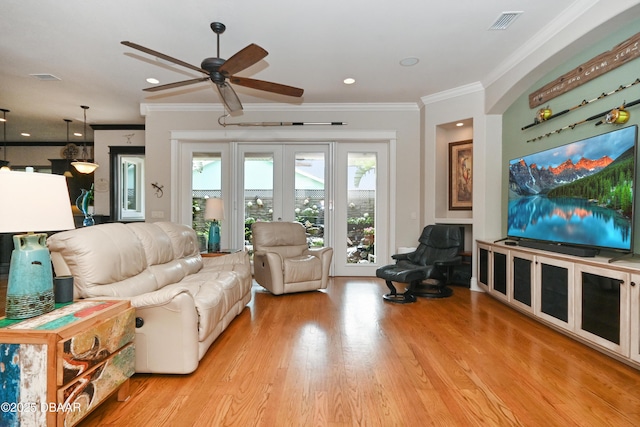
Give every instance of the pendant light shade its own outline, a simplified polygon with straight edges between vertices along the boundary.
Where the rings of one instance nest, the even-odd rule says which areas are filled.
[[[86,112],[89,107],[87,106],[80,106],[83,108],[84,118],[84,142],[82,152],[82,161],[75,161],[70,163],[79,173],[88,174],[93,172],[100,166],[96,163],[89,162],[87,158],[88,154],[86,143]]]
[[[79,173],[88,174],[89,174],[95,171],[99,165],[96,163],[89,162],[83,161],[75,161],[71,163]]]

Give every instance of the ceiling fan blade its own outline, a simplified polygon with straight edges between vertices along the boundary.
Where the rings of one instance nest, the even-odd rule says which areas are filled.
[[[258,62],[267,56],[268,52],[261,47],[255,44],[251,44],[246,47],[235,54],[231,57],[220,67],[219,71],[226,76],[230,76],[243,70]]]
[[[182,66],[198,72],[200,72],[208,75],[209,73],[205,70],[199,67],[190,64],[169,56],[145,47],[128,41],[122,41],[121,44],[138,50],[148,54]]]
[[[239,111],[243,109],[242,105],[237,95],[231,86],[225,82],[221,83],[216,83],[216,86],[220,94],[222,100],[226,107],[229,112]]]
[[[303,89],[276,83],[243,77],[231,76],[229,79],[231,83],[255,89],[296,97],[301,97],[305,93]]]
[[[160,91],[162,90],[180,87],[201,82],[209,80],[209,77],[204,77],[182,81],[156,86],[151,87],[143,89],[143,91],[152,92]]]

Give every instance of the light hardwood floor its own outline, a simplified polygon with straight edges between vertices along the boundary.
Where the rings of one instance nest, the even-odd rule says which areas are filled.
[[[186,376],[137,374],[132,378],[130,399],[122,403],[112,397],[79,425],[84,426],[485,426],[640,426],[640,372],[566,337],[501,304],[485,294],[454,286],[454,296],[440,300],[419,299],[416,304],[398,305],[383,302],[381,295],[387,290],[381,280],[365,278],[334,278],[326,292],[315,292],[274,297],[255,284],[253,301],[209,349],[196,372]]]

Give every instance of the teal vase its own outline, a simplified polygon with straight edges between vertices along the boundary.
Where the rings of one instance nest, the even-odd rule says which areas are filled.
[[[31,234],[15,235],[13,239],[15,248],[12,252],[7,289],[6,317],[10,319],[19,319],[28,318],[43,314],[53,310],[55,306],[53,287],[53,277],[50,253],[46,245],[47,234],[43,233]]]
[[[208,242],[207,248],[209,253],[218,252],[220,251],[220,228],[217,221],[213,220],[211,223],[209,231]]]

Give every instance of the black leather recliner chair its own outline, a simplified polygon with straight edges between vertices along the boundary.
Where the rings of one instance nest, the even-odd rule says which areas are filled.
[[[462,263],[461,253],[464,246],[464,240],[459,226],[443,225],[429,225],[424,228],[419,239],[419,245],[414,252],[408,253],[391,255],[397,263],[377,268],[376,276],[385,280],[391,293],[384,295],[385,300],[400,303],[416,302],[416,296],[422,296],[436,298],[448,297],[452,294],[452,290],[446,286],[453,267]],[[392,282],[408,283],[406,291],[399,294]],[[422,283],[426,281],[430,283]]]

